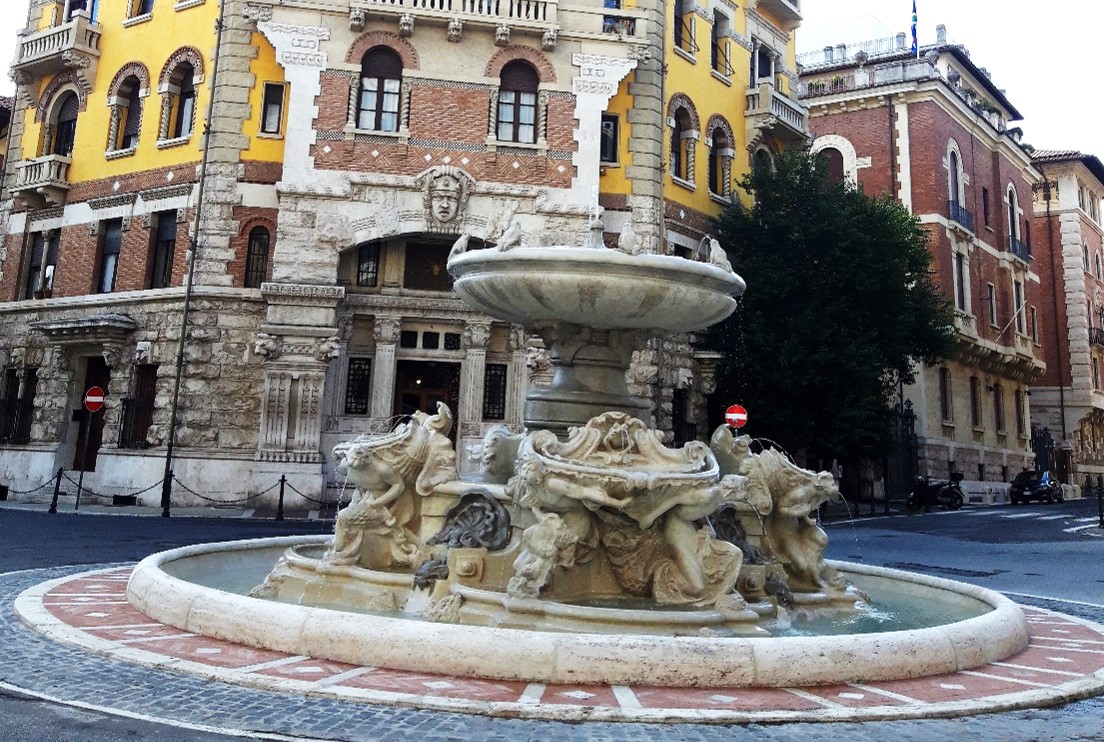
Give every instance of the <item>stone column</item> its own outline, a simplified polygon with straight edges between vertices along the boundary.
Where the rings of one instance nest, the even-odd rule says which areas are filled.
[[[457,416],[460,423],[460,436],[465,437],[481,436],[482,406],[484,391],[487,347],[490,339],[491,322],[468,322],[465,327],[462,338],[465,355],[461,383],[461,392]]]
[[[528,387],[529,374],[527,360],[528,333],[521,326],[512,326],[510,336],[510,346],[511,356],[507,392],[505,423],[512,427],[518,427],[522,425],[522,421],[525,397]]]
[[[385,432],[390,427],[387,423],[393,415],[396,374],[396,350],[400,332],[401,318],[396,316],[377,316],[374,322],[375,353],[372,364],[372,383],[371,387],[370,424],[372,430],[376,430],[377,425],[382,425]]]
[[[630,129],[628,149],[632,156],[632,165],[624,169],[630,183],[629,205],[632,210],[632,227],[643,252],[656,253],[662,250],[663,230],[663,189],[664,171],[663,150],[665,139],[664,37],[667,28],[665,3],[660,0],[638,0],[635,7],[644,13],[648,31],[643,45],[635,48],[634,52],[639,62],[628,89],[633,98],[633,108],[626,114]]]

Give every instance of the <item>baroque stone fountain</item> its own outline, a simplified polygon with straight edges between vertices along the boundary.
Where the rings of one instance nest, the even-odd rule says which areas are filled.
[[[649,332],[699,330],[730,315],[745,286],[714,241],[704,260],[636,253],[630,233],[614,248],[601,247],[599,219],[588,247],[522,246],[520,229],[512,226],[494,247],[468,251],[462,236],[447,262],[460,297],[479,310],[542,335],[555,368],[552,384],[528,393],[523,434],[500,428],[487,435],[479,474],[460,478],[449,433],[453,422],[448,406],[417,413],[383,436],[362,436],[333,450],[354,491],[350,504],[338,514],[333,538],[274,540],[264,548],[288,547],[263,583],[246,598],[189,580],[207,564],[258,548],[255,543],[173,551],[149,558],[136,569],[128,590],[130,600],[156,619],[199,633],[305,655],[399,669],[545,682],[643,683],[698,686],[769,685],[883,679],[952,671],[1009,656],[1026,645],[1026,621],[1013,603],[987,591],[887,570],[825,562],[826,535],[811,516],[822,503],[840,497],[832,476],[800,468],[777,450],[754,451],[750,440],[719,427],[708,444],[694,441],[673,449],[651,425],[647,404],[629,394],[624,377],[633,351]],[[849,582],[860,575],[867,584],[902,586],[912,593],[944,593],[948,604],[974,608],[969,619],[915,630],[836,637],[768,637],[797,618],[827,614],[850,615],[867,609],[867,596]]]

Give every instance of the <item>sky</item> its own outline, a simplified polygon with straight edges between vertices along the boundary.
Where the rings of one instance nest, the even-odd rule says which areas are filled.
[[[991,71],[992,79],[1024,117],[1024,141],[1040,149],[1073,149],[1104,158],[1104,85],[1100,85],[1104,46],[1100,31],[1104,26],[1104,2],[1093,0],[1049,0],[1039,5],[1003,0],[916,0],[920,44],[935,42],[935,25],[945,24],[950,41],[965,45],[971,52],[971,60]],[[799,51],[821,48],[827,44],[854,42],[910,31],[911,0],[800,0],[804,20],[797,34]],[[0,95],[10,95],[15,89],[8,76],[8,64],[14,56],[16,33],[24,24],[26,0],[0,0],[5,9],[0,15]],[[1101,57],[1095,57],[1093,50],[1103,51]]]
[[[989,70],[993,82],[1023,115],[1024,141],[1039,149],[1077,150],[1104,158],[1104,88],[1101,84],[1101,59],[1092,50],[1104,52],[1100,29],[1104,27],[1104,4],[1096,0],[1048,0],[1040,4],[991,0],[916,0],[919,44],[934,43],[936,24],[946,25],[948,40],[968,47],[974,63]],[[798,52],[819,49],[827,45],[862,41],[903,32],[910,35],[912,0],[801,0],[802,25],[797,34]]]

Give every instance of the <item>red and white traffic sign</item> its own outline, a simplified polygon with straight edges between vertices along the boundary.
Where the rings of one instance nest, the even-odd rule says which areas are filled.
[[[727,425],[738,429],[743,427],[747,422],[748,417],[746,409],[739,405],[733,405],[727,408],[725,415],[725,420]]]
[[[103,407],[105,398],[105,393],[103,389],[97,386],[92,386],[87,389],[83,400],[85,408],[90,412],[94,412],[98,411]]]

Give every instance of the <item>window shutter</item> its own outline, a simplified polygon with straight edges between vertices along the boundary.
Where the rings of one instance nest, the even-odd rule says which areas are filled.
[[[76,121],[79,111],[79,102],[77,97],[74,93],[69,93],[62,102],[58,117],[58,122]]]

